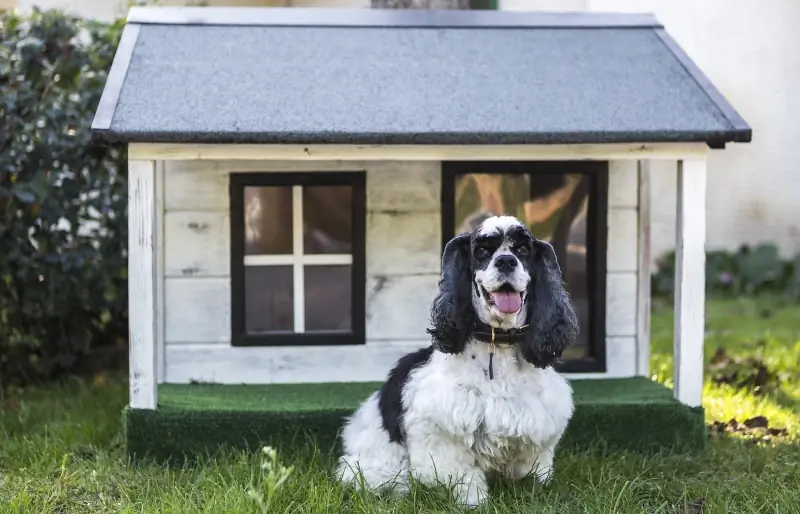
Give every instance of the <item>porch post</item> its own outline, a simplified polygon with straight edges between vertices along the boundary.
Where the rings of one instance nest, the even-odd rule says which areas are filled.
[[[677,174],[677,212],[674,341],[674,397],[682,403],[693,407],[702,405],[704,350],[705,274],[706,204],[706,161],[703,156],[678,161]]]
[[[651,304],[651,160],[639,160],[637,164],[638,180],[638,212],[637,239],[638,257],[637,274],[637,356],[636,375],[650,377],[650,328]]]
[[[157,404],[156,314],[156,249],[154,244],[156,233],[156,162],[148,160],[129,160],[128,165],[129,178],[128,188],[128,244],[129,328],[129,341],[130,407],[140,409],[155,409]]]

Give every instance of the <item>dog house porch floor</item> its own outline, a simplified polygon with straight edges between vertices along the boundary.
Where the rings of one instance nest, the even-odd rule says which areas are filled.
[[[182,460],[183,456],[211,452],[223,446],[256,449],[265,444],[288,450],[311,447],[313,441],[325,453],[338,452],[337,435],[345,416],[349,414],[372,392],[381,385],[374,383],[333,383],[327,384],[267,385],[181,385],[163,384],[158,387],[159,402],[156,410],[126,409],[124,413],[127,450],[132,456]],[[646,378],[572,380],[576,410],[560,448],[578,448],[601,447],[609,450],[656,451],[690,451],[702,448],[706,440],[703,409],[686,407],[673,399],[671,390]]]

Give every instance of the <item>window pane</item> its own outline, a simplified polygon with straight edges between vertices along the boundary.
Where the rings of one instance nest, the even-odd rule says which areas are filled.
[[[304,254],[349,254],[352,250],[352,232],[353,228],[352,211],[352,186],[310,186],[303,188],[303,200]]]
[[[244,188],[245,255],[282,254],[293,254],[292,223],[292,187],[277,187],[249,186]]]
[[[351,316],[352,310],[351,265],[314,265],[305,267],[305,324],[306,332],[321,331],[351,331],[352,323]]]
[[[258,333],[280,331],[294,332],[293,299],[293,271],[292,266],[245,266],[244,276],[245,298],[245,328],[248,333]]]
[[[541,173],[524,174],[467,174],[457,176],[455,195],[455,233],[474,230],[486,217],[508,213],[525,222],[536,237],[549,242],[553,245],[582,329],[576,342],[565,355],[566,360],[588,356],[590,332],[589,327],[589,289],[586,260],[588,195],[591,177],[583,174]]]

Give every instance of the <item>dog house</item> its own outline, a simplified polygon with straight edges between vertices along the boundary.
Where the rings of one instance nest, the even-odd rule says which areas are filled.
[[[279,8],[133,7],[130,12],[91,131],[99,141],[127,144],[129,160],[130,407],[125,412],[129,448],[166,454],[221,443],[252,442],[311,425],[329,433],[385,376],[399,356],[430,343],[425,331],[438,281],[443,244],[491,214],[514,214],[554,246],[581,322],[581,338],[559,367],[574,383],[577,405],[572,440],[599,438],[631,446],[630,434],[615,435],[609,419],[641,428],[646,448],[704,439],[702,410],[706,156],[732,142],[750,142],[751,129],[651,15],[474,11],[405,11]],[[674,393],[649,380],[649,165],[654,159],[674,162],[678,170],[678,206]]]

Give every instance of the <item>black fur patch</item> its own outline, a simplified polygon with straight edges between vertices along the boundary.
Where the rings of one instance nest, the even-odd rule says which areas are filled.
[[[378,404],[383,427],[388,433],[391,442],[404,443],[405,435],[403,428],[403,420],[404,410],[402,402],[402,392],[411,372],[429,361],[433,352],[433,346],[420,349],[401,358],[390,372],[386,381],[382,386],[379,392]]]

